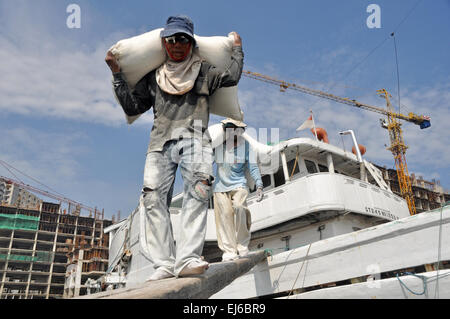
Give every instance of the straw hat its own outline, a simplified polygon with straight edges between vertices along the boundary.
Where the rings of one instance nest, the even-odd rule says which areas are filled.
[[[246,124],[240,121],[239,121],[229,118],[226,119],[221,121],[221,123],[225,126],[227,124],[232,124],[237,127],[246,128],[247,126]]]

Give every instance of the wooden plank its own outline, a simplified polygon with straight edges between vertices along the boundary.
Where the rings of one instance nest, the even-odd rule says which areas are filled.
[[[98,293],[90,295],[82,296],[76,299],[175,299],[205,299],[222,289],[240,276],[246,273],[250,270],[257,264],[266,258],[266,251],[250,252],[249,255],[243,258],[228,262],[212,263],[209,268],[204,274],[195,276],[179,278],[171,278],[152,282],[148,282],[137,287],[129,288],[125,288]]]

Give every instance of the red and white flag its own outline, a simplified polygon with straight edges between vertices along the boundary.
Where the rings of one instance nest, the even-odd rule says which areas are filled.
[[[314,128],[314,124],[312,116],[312,114],[301,126],[296,129],[296,131],[300,131],[306,129],[310,129]]]

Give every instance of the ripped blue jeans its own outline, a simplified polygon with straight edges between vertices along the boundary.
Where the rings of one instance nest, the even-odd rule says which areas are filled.
[[[146,224],[146,235],[147,249],[151,255],[155,270],[161,268],[170,273],[177,276],[184,267],[193,260],[199,260],[202,252],[206,233],[206,228],[208,201],[211,195],[211,185],[214,178],[212,168],[213,158],[211,145],[203,146],[199,139],[191,138],[168,141],[161,152],[148,152],[144,172],[143,203],[145,208]],[[175,246],[169,210],[176,172],[179,165],[184,184],[183,191],[183,203],[180,218],[178,241]],[[209,185],[205,185],[202,181],[207,181]]]

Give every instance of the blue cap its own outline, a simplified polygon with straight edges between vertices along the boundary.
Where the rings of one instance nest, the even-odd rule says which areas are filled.
[[[178,33],[182,33],[187,35],[195,41],[194,36],[194,26],[192,21],[189,17],[182,15],[176,16],[170,16],[167,20],[165,28],[161,31],[160,36],[162,38],[168,37]]]

